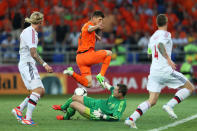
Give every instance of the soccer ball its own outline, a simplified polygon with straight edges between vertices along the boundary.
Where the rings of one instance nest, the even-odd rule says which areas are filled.
[[[83,96],[87,96],[87,90],[86,89],[82,87],[79,87],[75,89],[74,94],[75,95]]]

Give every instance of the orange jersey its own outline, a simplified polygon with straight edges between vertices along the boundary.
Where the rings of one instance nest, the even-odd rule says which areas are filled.
[[[88,31],[89,26],[94,26],[92,22],[89,21],[82,27],[81,32],[81,33],[78,39],[78,48],[77,52],[82,52],[87,50],[91,48],[93,48],[94,50],[95,46],[95,42],[96,40],[95,35],[95,31],[89,32]]]

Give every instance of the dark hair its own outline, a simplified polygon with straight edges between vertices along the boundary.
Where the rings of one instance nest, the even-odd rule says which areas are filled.
[[[119,93],[123,93],[122,94],[124,97],[127,93],[128,89],[126,85],[122,84],[117,84],[117,85],[119,88]]]
[[[164,14],[159,14],[157,17],[156,22],[157,20],[157,26],[160,27],[161,27],[167,24],[168,20],[167,16]]]
[[[102,11],[97,10],[97,11],[94,12],[92,16],[93,17],[100,17],[104,18],[104,15]]]

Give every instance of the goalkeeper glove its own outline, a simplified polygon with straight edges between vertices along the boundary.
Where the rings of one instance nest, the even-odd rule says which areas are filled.
[[[94,110],[94,112],[93,113],[96,118],[105,119],[107,118],[107,115],[103,113],[102,112],[100,109],[100,107],[98,110]]]

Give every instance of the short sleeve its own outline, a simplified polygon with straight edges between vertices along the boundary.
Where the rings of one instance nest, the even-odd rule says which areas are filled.
[[[163,43],[165,45],[170,43],[171,38],[171,34],[168,32],[166,32],[163,37],[162,36],[161,43]]]
[[[27,42],[27,46],[30,48],[37,48],[36,40],[35,35],[35,31],[31,30],[33,31],[28,31],[24,32],[23,36],[23,40],[24,40],[26,44]]]

